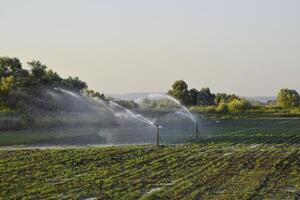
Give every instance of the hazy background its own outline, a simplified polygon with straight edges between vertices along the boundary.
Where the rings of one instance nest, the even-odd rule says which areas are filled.
[[[300,0],[253,0],[249,1],[233,0],[213,0],[209,1],[191,0],[180,1],[170,0],[109,0],[105,1],[97,0],[25,0],[0,0],[0,55],[20,58],[23,63],[33,59],[39,60],[64,76],[70,75],[79,77],[87,82],[91,88],[107,93],[146,92],[163,92],[168,90],[173,81],[180,79],[186,80],[190,87],[200,88],[208,85],[213,92],[221,92],[235,93],[247,96],[262,95],[266,96],[275,95],[280,88],[287,87],[300,90],[300,38]]]

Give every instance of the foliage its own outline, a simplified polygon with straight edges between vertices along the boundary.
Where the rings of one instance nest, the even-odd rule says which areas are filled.
[[[18,89],[26,88],[50,86],[61,87],[72,90],[79,91],[87,88],[87,84],[79,79],[78,77],[72,78],[74,77],[69,77],[66,79],[61,78],[57,73],[52,70],[47,68],[47,66],[43,64],[39,61],[34,60],[28,63],[30,70],[23,69],[20,61],[16,58],[0,57],[0,78],[6,78],[10,76],[14,77],[14,84]]]
[[[63,80],[57,73],[50,69],[46,71],[44,75],[44,79],[46,84],[49,84],[55,86],[60,86],[60,84]]]
[[[214,103],[215,95],[211,93],[209,88],[203,88],[199,91],[198,92],[196,100],[196,105],[214,105]]]
[[[28,63],[30,70],[24,69],[22,68],[22,64],[18,58],[0,57],[0,95],[1,111],[5,110],[10,105],[22,105],[22,99],[19,99],[11,95],[11,91],[22,93],[27,92],[40,91],[39,88],[62,88],[76,92],[80,92],[84,90],[88,91],[89,95],[101,98],[105,98],[104,95],[99,93],[92,90],[88,90],[88,87],[86,83],[82,81],[77,77],[69,77],[65,79],[60,77],[57,73],[50,69],[39,61],[34,60]],[[13,107],[14,110],[17,110],[17,107]]]
[[[46,84],[46,78],[45,80],[46,71],[46,67],[47,69],[46,65],[43,64],[39,61],[30,61],[32,62],[28,62],[28,64],[31,68],[31,75],[33,76],[34,84]]]
[[[199,101],[198,99],[199,95],[199,91],[197,89],[193,88],[190,90],[189,89],[188,100],[189,98],[188,103],[190,106],[193,106],[198,104],[198,100],[200,103],[200,99]]]
[[[214,106],[191,106],[190,109],[190,111],[194,112],[203,113],[201,114],[215,113],[216,109],[216,107]]]
[[[155,99],[149,100],[148,98],[144,98],[140,104],[139,108],[142,110],[152,110],[156,111],[171,110],[177,109],[180,107],[177,104],[170,100],[166,98],[164,99]]]
[[[168,94],[179,100],[182,104],[188,104],[189,101],[188,96],[189,96],[188,85],[182,80],[178,80],[174,82],[172,86],[172,89],[168,91]]]
[[[233,94],[219,93],[217,93],[215,97],[214,103],[218,106],[220,102],[224,103],[228,103],[234,100],[235,99],[239,99],[239,97]]]
[[[16,86],[20,86],[24,85],[28,81],[29,73],[28,71],[22,68],[22,65],[19,59],[17,58],[0,57],[0,77],[2,78],[6,78],[10,76],[14,77],[14,82]]]
[[[135,109],[139,108],[139,106],[135,101],[131,100],[128,101],[124,100],[114,100],[114,101],[123,107],[127,108],[128,109]]]
[[[233,113],[238,112],[244,111],[251,108],[251,105],[249,101],[243,98],[244,99],[235,99],[229,103],[228,104],[228,110]]]
[[[214,103],[215,95],[211,93],[209,88],[202,88],[199,92],[198,90],[194,88],[190,90],[188,90],[188,85],[182,80],[178,80],[173,83],[172,88],[172,89],[168,91],[168,94],[179,100],[182,104],[189,106],[202,105],[213,105]]]
[[[277,97],[277,105],[284,108],[288,108],[297,107],[299,104],[300,99],[299,95],[297,91],[292,89],[281,89],[278,94]]]
[[[2,77],[0,83],[0,95],[1,95],[0,97],[4,96],[2,95],[7,95],[12,88],[14,84],[14,77],[11,75],[7,77]]]
[[[240,116],[259,117],[300,117],[299,104],[300,98],[298,92],[292,89],[283,89],[278,93],[277,102],[271,100],[265,103],[263,103],[256,101],[250,101],[244,98],[242,98],[234,94],[219,93],[215,94],[211,93],[209,88],[204,88],[200,90],[200,91],[194,88],[188,91],[188,85],[182,80],[180,80],[175,82],[172,86],[172,89],[168,93],[177,99],[181,101],[184,105],[189,106],[191,111],[213,115],[220,117]],[[152,107],[156,107],[156,102],[154,102]]]
[[[249,116],[259,116],[259,114],[262,116],[270,116],[274,117],[279,116],[299,116],[300,114],[297,109],[292,108],[298,108],[300,99],[298,92],[296,90],[288,89],[281,89],[277,97],[276,106],[274,101],[268,101],[267,103],[263,103],[252,101],[252,104],[250,101],[233,94],[219,93],[215,94],[211,93],[209,88],[203,88],[199,91],[194,88],[188,91],[188,86],[183,80],[179,80],[175,81],[168,93],[183,103],[184,105],[189,106],[192,111],[210,114],[208,113],[231,114],[236,114],[240,113],[244,115],[245,113],[249,113]],[[284,110],[279,107],[287,109],[288,110]]]
[[[6,100],[7,96],[14,85],[14,77],[11,75],[6,77],[5,76],[1,78],[0,83],[0,111],[2,112],[6,112],[11,110],[11,109],[7,104],[5,100]]]
[[[84,89],[83,92],[87,95],[91,97],[97,97],[95,98],[105,99],[105,98],[104,94],[100,94],[100,93],[93,90],[88,89]]]
[[[62,86],[67,88],[68,89],[78,91],[80,91],[84,89],[87,89],[87,84],[79,79],[78,77],[72,78],[74,77],[68,77],[68,78],[63,80],[62,85]]]
[[[227,113],[228,111],[228,104],[226,102],[222,101],[218,103],[218,107],[217,105],[215,109],[217,111],[215,112],[222,113]]]

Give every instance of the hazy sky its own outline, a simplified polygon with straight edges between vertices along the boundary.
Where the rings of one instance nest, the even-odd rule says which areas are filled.
[[[183,79],[192,87],[199,88],[209,86],[213,92],[221,92],[236,93],[242,95],[275,95],[280,88],[284,87],[293,88],[300,91],[300,0],[294,0],[182,0],[47,0],[0,0],[0,56],[19,57],[25,66],[27,61],[34,59],[39,60],[65,77],[69,75],[78,76],[92,88],[107,93],[146,92],[163,92],[168,90],[174,80]]]

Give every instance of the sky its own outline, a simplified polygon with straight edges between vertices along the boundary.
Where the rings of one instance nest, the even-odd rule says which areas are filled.
[[[182,79],[186,81],[190,88],[210,87],[212,92],[235,93],[244,96],[275,96],[280,88],[292,88],[300,91],[300,0],[253,0],[249,1],[231,0],[125,0],[0,0],[0,56],[18,57],[25,67],[28,61],[39,60],[64,77],[77,76],[88,83],[89,87],[98,91],[111,94],[134,92],[166,92],[175,80]]]

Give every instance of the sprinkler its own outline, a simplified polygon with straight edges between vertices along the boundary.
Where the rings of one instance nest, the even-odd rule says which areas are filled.
[[[199,132],[198,125],[198,121],[196,121],[195,124],[195,136],[197,140],[199,137]]]
[[[160,135],[159,129],[161,126],[155,123],[152,124],[157,128],[157,133],[156,142],[156,146],[159,147],[159,133]]]

